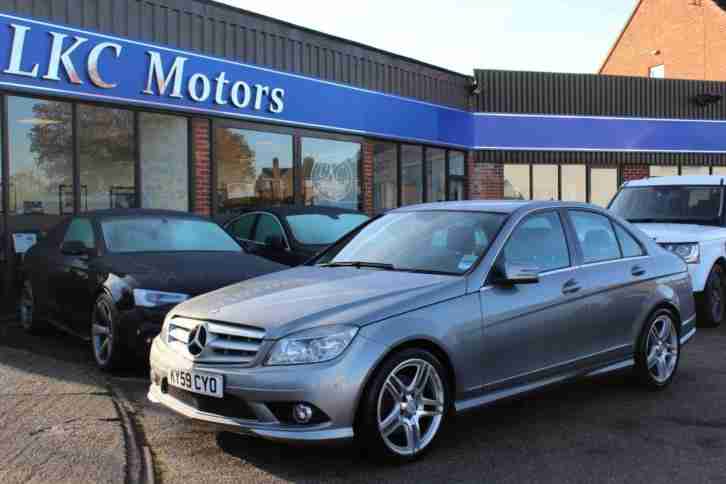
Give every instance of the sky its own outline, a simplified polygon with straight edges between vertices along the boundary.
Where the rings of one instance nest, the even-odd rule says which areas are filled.
[[[224,3],[389,51],[466,74],[472,74],[473,68],[593,73],[597,71],[638,0],[447,0],[443,1],[421,0],[376,0],[356,1],[308,0],[301,2],[286,0],[218,0]]]

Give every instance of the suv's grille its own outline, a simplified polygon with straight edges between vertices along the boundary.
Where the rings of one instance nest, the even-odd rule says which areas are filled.
[[[180,317],[173,317],[169,323],[168,334],[168,343],[178,351],[190,355],[188,348],[190,332],[198,325],[205,324],[207,331],[204,351],[195,357],[197,361],[212,363],[245,364],[250,363],[255,359],[265,336],[265,330],[258,328],[228,323],[205,321]]]

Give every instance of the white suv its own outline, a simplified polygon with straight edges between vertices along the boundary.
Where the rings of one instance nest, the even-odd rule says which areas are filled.
[[[618,215],[635,224],[664,248],[677,254],[687,262],[698,306],[699,325],[707,326],[719,326],[724,318],[724,289],[726,285],[726,220],[724,212],[724,185],[726,176],[671,176],[645,179],[624,183],[610,205],[610,209]]]

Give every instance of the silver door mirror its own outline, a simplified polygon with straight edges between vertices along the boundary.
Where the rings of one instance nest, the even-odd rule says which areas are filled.
[[[504,262],[496,264],[493,283],[501,285],[533,284],[539,282],[539,269],[534,267],[526,267],[521,265]]]

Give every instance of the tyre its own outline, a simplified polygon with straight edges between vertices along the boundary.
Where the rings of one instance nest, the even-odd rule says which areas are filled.
[[[431,352],[419,349],[406,349],[386,359],[377,370],[363,395],[356,425],[356,437],[360,446],[375,457],[392,461],[405,462],[417,459],[430,449],[443,428],[448,416],[451,399],[451,393],[444,366]]]
[[[635,356],[636,365],[635,370],[638,380],[648,388],[656,390],[665,388],[669,385],[675,376],[680,358],[680,337],[676,325],[677,319],[671,311],[664,309],[660,309],[653,313],[644,327],[638,341]]]
[[[38,319],[38,313],[36,308],[35,297],[31,281],[26,279],[24,280],[18,307],[19,317],[21,325],[25,331],[35,334],[41,332],[45,327],[44,323]]]
[[[91,340],[94,358],[98,367],[105,371],[109,371],[120,368],[124,357],[124,352],[120,333],[118,313],[113,300],[107,294],[102,294],[96,299],[91,317]]]
[[[701,326],[710,327],[716,327],[720,326],[724,318],[725,311],[724,300],[724,270],[721,265],[716,264],[712,269],[710,273],[703,293],[698,306],[698,321]]]

